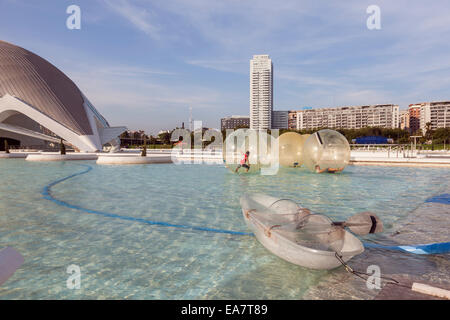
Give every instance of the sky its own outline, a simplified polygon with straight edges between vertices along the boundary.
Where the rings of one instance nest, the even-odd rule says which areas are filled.
[[[0,39],[17,45],[38,54],[56,66],[71,78],[112,126],[124,125],[133,130],[142,129],[149,133],[188,124],[190,106],[195,120],[201,120],[206,127],[220,127],[220,117],[249,114],[249,61],[254,54],[269,54],[274,66],[274,110],[296,110],[306,106],[315,108],[354,105],[394,103],[404,109],[411,103],[429,101],[450,100],[450,2],[446,0],[423,1],[411,0],[384,1],[380,0],[312,1],[289,0],[75,0],[0,0]],[[65,12],[69,5],[78,5],[81,10],[81,29],[67,29],[66,22],[70,15]],[[380,7],[380,29],[369,29],[366,24],[372,13],[366,11],[371,4]]]

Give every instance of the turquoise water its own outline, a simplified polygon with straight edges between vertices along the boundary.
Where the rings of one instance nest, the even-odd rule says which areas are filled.
[[[65,207],[43,198],[42,193],[44,187],[54,181],[87,169],[78,162],[31,163],[21,160],[0,160],[0,247],[13,246],[25,257],[25,264],[0,289],[0,299],[228,299],[300,299],[324,279],[331,279],[343,271],[317,271],[304,269],[279,259],[268,252],[252,237],[150,225],[136,221],[111,218]],[[342,174],[313,174],[303,169],[284,169],[277,176],[235,175],[222,166],[210,165],[182,165],[162,164],[135,166],[97,166],[95,162],[85,161],[93,169],[87,173],[73,177],[52,187],[52,196],[67,203],[93,210],[124,216],[178,224],[247,232],[239,205],[239,198],[243,192],[261,192],[275,196],[295,199],[313,211],[326,214],[336,220],[344,219],[360,211],[373,211],[383,220],[387,234],[395,229],[409,213],[423,203],[427,198],[448,192],[450,185],[448,169],[349,166]],[[71,290],[66,287],[67,267],[73,263],[81,267],[81,290]],[[428,258],[400,256],[408,263]],[[367,240],[383,243],[387,241],[382,235]],[[352,260],[363,259],[359,256]]]

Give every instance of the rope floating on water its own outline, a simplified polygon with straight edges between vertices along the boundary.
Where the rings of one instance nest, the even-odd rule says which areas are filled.
[[[439,195],[426,199],[425,202],[446,204],[450,204],[450,194],[446,193],[444,194]]]
[[[87,169],[54,181],[45,186],[42,192],[43,198],[53,202],[58,205],[91,214],[95,214],[101,216],[129,221],[144,223],[144,224],[168,227],[215,233],[228,234],[242,236],[254,236],[253,233],[205,227],[176,224],[169,223],[160,221],[156,221],[104,212],[85,208],[65,202],[54,197],[51,192],[52,187],[62,182],[89,172],[93,169],[90,165],[79,164]],[[373,248],[380,249],[401,251],[416,254],[439,254],[450,253],[450,242],[442,243],[437,243],[418,245],[388,246],[364,242],[364,246],[367,248]]]
[[[197,226],[184,225],[167,223],[167,222],[147,220],[148,219],[139,218],[128,216],[121,215],[89,209],[74,205],[58,199],[53,196],[51,192],[51,188],[56,185],[62,182],[70,179],[87,173],[92,170],[92,167],[88,165],[81,165],[87,168],[85,170],[68,176],[58,180],[52,182],[44,187],[42,192],[43,198],[53,202],[58,205],[72,209],[78,210],[86,213],[99,215],[101,216],[129,221],[144,223],[144,224],[161,226],[185,229],[190,229],[196,231],[201,231],[226,234],[246,236],[253,236],[252,233],[243,232],[221,229]]]
[[[414,245],[409,245],[389,246],[370,243],[365,242],[364,245],[367,248],[372,248],[390,250],[401,251],[416,254],[441,254],[450,253],[450,242]]]

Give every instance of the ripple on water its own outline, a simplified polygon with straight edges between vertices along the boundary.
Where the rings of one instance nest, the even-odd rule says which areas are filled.
[[[149,225],[99,216],[59,206],[41,197],[42,188],[49,183],[84,169],[77,164],[69,162],[49,163],[28,163],[22,160],[0,161],[0,169],[4,183],[0,186],[0,246],[10,245],[18,249],[25,257],[25,264],[0,290],[0,299],[22,298],[55,299],[122,299],[289,299],[326,297],[336,279],[347,279],[348,287],[336,293],[335,297],[352,298],[365,298],[370,296],[361,285],[350,280],[342,269],[331,271],[313,271],[287,263],[267,252],[253,237],[216,234]],[[239,198],[245,192],[262,192],[276,196],[295,199],[314,211],[328,214],[335,219],[344,219],[360,211],[374,211],[385,223],[388,233],[428,198],[449,189],[448,170],[429,168],[349,167],[341,174],[331,175],[310,174],[307,170],[282,169],[277,176],[241,175],[237,177],[221,166],[197,165],[96,166],[94,162],[86,161],[94,168],[90,172],[55,185],[52,190],[53,197],[88,209],[151,220],[247,232],[239,206]],[[367,263],[392,263],[390,271],[399,272],[406,264],[409,272],[434,272],[443,268],[443,262],[393,253],[370,250],[351,261],[362,267]],[[67,267],[71,264],[80,265],[82,273],[82,289],[75,291],[66,289]]]

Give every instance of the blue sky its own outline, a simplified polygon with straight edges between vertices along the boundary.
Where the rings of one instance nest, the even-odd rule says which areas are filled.
[[[221,116],[249,113],[249,61],[253,54],[270,54],[274,65],[274,110],[298,109],[304,106],[318,107],[386,103],[397,103],[403,110],[410,103],[434,100],[450,100],[450,4],[449,0],[421,1],[412,0],[382,1],[378,0],[316,1],[285,0],[281,1],[257,0],[85,0],[79,1],[51,0],[0,0],[0,39],[16,44],[42,56],[70,76],[101,113],[114,125],[125,125],[132,129],[143,129],[151,133],[181,125],[181,121],[188,122],[190,105],[193,109],[193,117],[209,127],[218,127]],[[66,29],[66,9],[71,3],[81,7],[81,30]],[[381,30],[368,30],[366,7],[375,4],[381,8]]]

